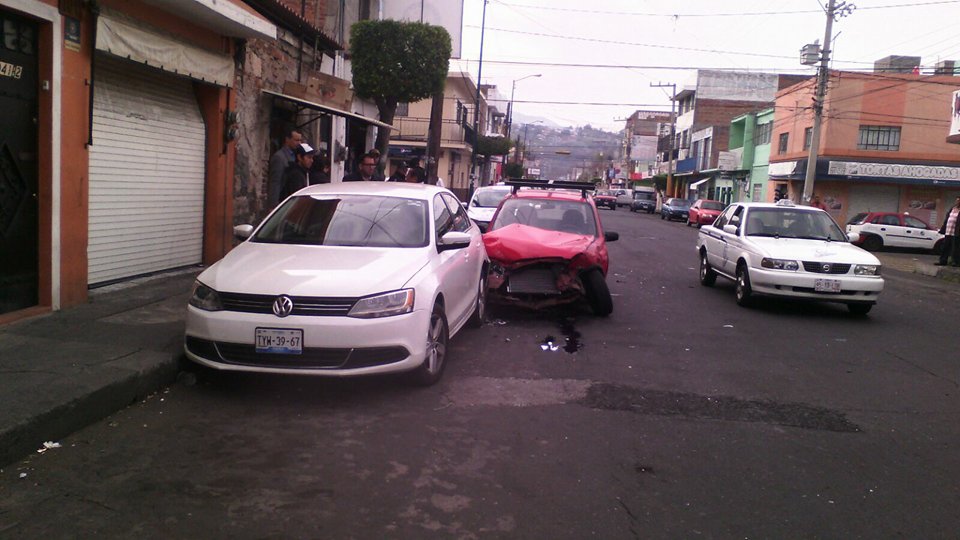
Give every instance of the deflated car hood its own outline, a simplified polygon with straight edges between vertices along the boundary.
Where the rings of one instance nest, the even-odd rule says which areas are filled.
[[[428,263],[429,248],[382,248],[296,245],[244,242],[199,276],[201,282],[219,291],[254,294],[284,294],[297,296],[357,297],[402,288],[413,275]]]
[[[524,260],[552,258],[571,259],[583,252],[595,241],[597,237],[541,229],[525,225],[513,224],[482,235],[488,256],[492,259],[507,264]]]
[[[767,256],[773,258],[807,261],[813,261],[834,262],[856,264],[880,264],[879,260],[867,251],[846,242],[764,237],[750,237],[749,241],[759,248]]]

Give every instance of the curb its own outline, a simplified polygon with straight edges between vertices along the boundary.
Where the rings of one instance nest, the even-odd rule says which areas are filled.
[[[64,396],[63,402],[0,433],[0,467],[12,464],[30,455],[45,441],[55,441],[76,432],[121,410],[174,383],[179,369],[180,352],[141,351],[123,359],[123,367],[127,374],[118,376],[106,384],[93,384],[90,392],[73,396]],[[95,378],[103,373],[91,373]]]

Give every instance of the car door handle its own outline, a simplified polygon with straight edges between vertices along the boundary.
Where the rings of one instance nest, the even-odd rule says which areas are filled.
[[[886,231],[886,228],[884,227],[882,227],[881,226],[880,231]]]

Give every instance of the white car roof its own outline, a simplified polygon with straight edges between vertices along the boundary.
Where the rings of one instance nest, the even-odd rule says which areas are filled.
[[[350,195],[376,195],[427,200],[431,200],[434,195],[441,192],[452,193],[447,189],[433,185],[426,184],[399,182],[370,181],[364,182],[341,182],[313,185],[298,191],[296,195],[335,195],[339,194]]]
[[[761,202],[735,202],[737,203],[730,203],[742,206],[748,209],[753,208],[778,208],[782,209],[805,210],[825,212],[824,210],[815,207],[794,203],[788,204],[784,204]]]

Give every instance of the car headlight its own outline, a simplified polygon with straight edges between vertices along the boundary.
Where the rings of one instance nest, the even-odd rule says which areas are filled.
[[[376,318],[392,316],[407,313],[413,311],[414,301],[414,289],[403,290],[362,298],[355,304],[348,314],[348,316],[358,318]]]
[[[880,275],[881,271],[881,265],[855,265],[854,270],[854,275]]]
[[[763,258],[761,261],[761,266],[765,268],[790,271],[796,271],[800,268],[798,262],[794,260],[790,260],[769,258]]]
[[[221,311],[223,307],[220,297],[217,291],[207,286],[199,281],[195,281],[189,302],[190,305],[202,310],[209,311]]]

